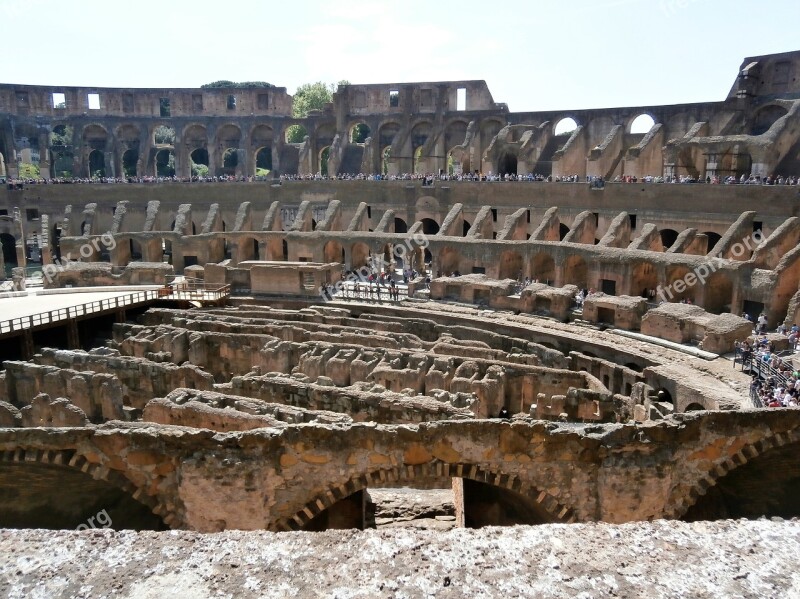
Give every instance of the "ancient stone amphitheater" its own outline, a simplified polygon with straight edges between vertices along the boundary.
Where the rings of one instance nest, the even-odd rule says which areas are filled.
[[[128,90],[0,86],[0,166],[8,179],[0,228],[11,291],[0,303],[82,287],[145,293],[142,303],[74,317],[0,318],[0,528],[0,592],[10,597],[294,596],[389,597],[444,596],[795,596],[797,536],[800,486],[800,411],[754,408],[749,374],[732,360],[733,344],[753,331],[745,315],[764,314],[770,329],[800,322],[800,188],[791,178],[800,172],[800,53],[747,58],[727,99],[718,103],[553,113],[511,113],[479,82],[341,86],[326,110],[293,120],[287,90]],[[372,269],[386,271],[400,292],[395,298],[362,279]],[[30,260],[40,254],[45,290],[31,289]],[[202,159],[218,181],[182,181]],[[288,126],[301,124],[309,135],[298,145],[285,140]],[[43,180],[20,180],[22,164],[38,163]],[[641,113],[654,118],[646,134],[630,132]],[[173,128],[173,142],[156,142],[157,127]],[[577,124],[566,136],[556,126],[567,116]],[[363,140],[352,133],[361,125],[374,134]],[[576,306],[579,290],[598,290]],[[169,162],[176,176],[156,177]]]

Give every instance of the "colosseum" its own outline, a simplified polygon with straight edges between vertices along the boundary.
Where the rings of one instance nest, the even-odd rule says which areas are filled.
[[[644,526],[679,546],[706,520],[733,547],[736,533],[715,520],[772,518],[768,529],[790,543],[800,511],[800,413],[797,409],[800,283],[800,52],[745,58],[727,97],[721,102],[587,110],[511,113],[481,81],[340,85],[325,108],[295,119],[286,88],[117,89],[0,85],[0,177],[6,182],[0,215],[4,290],[0,302],[0,528],[43,531],[0,530],[0,552],[52,550],[57,539],[77,555],[102,561],[82,540],[147,556],[160,577],[152,542],[168,552],[192,545],[211,562],[222,543],[266,543],[301,556],[323,542],[324,552],[369,553],[370,538],[387,549],[408,542],[433,543],[442,530],[523,525],[504,534],[508,542],[543,543],[539,525],[559,543],[580,546],[578,535],[617,534],[605,525]],[[30,596],[40,577],[20,563],[0,567],[7,596]],[[335,537],[323,530],[376,529],[375,537]],[[78,594],[80,578],[66,576],[63,588]]]

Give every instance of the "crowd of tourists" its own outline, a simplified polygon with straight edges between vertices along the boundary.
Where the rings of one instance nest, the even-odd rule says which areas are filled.
[[[775,341],[769,339],[759,316],[752,341],[746,340],[736,344],[737,359],[744,365],[748,365],[752,376],[751,397],[756,405],[767,407],[791,407],[800,405],[800,373],[795,368],[792,360],[793,354],[800,346],[800,328],[796,324],[789,328],[781,324],[776,333],[787,336],[789,350],[779,353],[776,349]]]
[[[470,182],[531,182],[586,183],[590,184],[605,183],[603,177],[572,175],[515,174],[511,173],[499,174],[491,172],[486,173],[472,172],[458,174],[408,173],[394,175],[380,174],[356,174],[348,173],[328,176],[320,173],[290,174],[258,176],[228,175],[181,177],[169,176],[94,177],[18,178],[7,178],[8,187],[18,187],[24,185],[93,184],[160,184],[173,183],[274,182],[318,181],[420,181],[424,187],[439,182],[465,181]],[[769,176],[761,177],[753,175],[731,176],[724,178],[718,176],[699,179],[687,175],[681,176],[643,176],[621,175],[614,178],[613,183],[654,183],[687,184],[701,183],[712,184],[787,185],[800,185],[800,177]]]
[[[78,185],[101,184],[109,185],[118,184],[153,184],[176,183],[205,183],[236,182],[273,181],[270,177],[219,175],[221,176],[196,176],[188,177],[166,176],[118,177],[100,177],[90,178],[72,177],[66,178],[62,177],[46,179],[42,178],[12,178],[7,180],[8,186],[29,185],[62,185],[67,184]]]

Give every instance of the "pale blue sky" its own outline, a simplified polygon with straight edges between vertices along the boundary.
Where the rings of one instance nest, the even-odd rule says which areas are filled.
[[[800,50],[800,3],[796,0],[527,0],[486,1],[376,0],[212,1],[208,0],[0,0],[0,17],[4,40],[4,59],[0,79],[5,83],[122,87],[196,87],[215,80],[263,80],[284,87],[292,94],[299,84],[316,81],[365,83],[485,79],[496,102],[506,102],[512,111],[522,111],[715,101],[725,99],[744,56]]]

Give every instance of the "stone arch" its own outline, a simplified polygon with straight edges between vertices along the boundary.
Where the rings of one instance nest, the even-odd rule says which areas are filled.
[[[498,279],[512,279],[517,280],[521,276],[523,269],[523,258],[519,253],[513,250],[505,250],[500,256],[498,272]]]
[[[444,138],[445,144],[445,148],[448,153],[452,151],[455,146],[464,144],[466,139],[468,124],[466,120],[460,119],[455,119],[446,125]]]
[[[121,175],[128,177],[133,177],[137,175],[137,168],[139,157],[139,153],[138,149],[128,148],[130,149],[125,150],[121,157]]]
[[[516,154],[506,150],[499,159],[496,170],[499,175],[516,175],[518,167],[518,159]]]
[[[339,501],[371,486],[375,487],[391,483],[409,483],[435,480],[444,482],[454,477],[471,480],[510,490],[527,497],[540,506],[553,522],[568,523],[575,522],[576,518],[572,509],[560,503],[558,499],[545,490],[538,489],[520,480],[517,476],[492,469],[488,470],[474,464],[456,463],[452,464],[434,460],[425,464],[398,466],[377,469],[361,475],[354,476],[342,484],[333,485],[307,502],[293,516],[279,520],[271,524],[268,529],[276,532],[283,531],[299,530],[315,517]]]
[[[116,133],[118,148],[117,160],[119,160],[117,171],[121,176],[131,177],[138,175],[138,165],[140,157],[140,130],[137,126],[130,124],[123,124],[117,128]]]
[[[190,157],[191,162],[196,165],[203,165],[209,167],[210,165],[209,160],[209,156],[208,151],[204,148],[196,148],[191,152]]]
[[[255,169],[254,174],[256,175],[263,174],[264,171],[270,171],[273,169],[272,150],[271,146],[263,146],[256,149],[254,152],[253,164]]]
[[[223,150],[222,155],[222,163],[221,174],[230,176],[236,174],[237,169],[239,166],[239,158],[238,149],[235,147],[228,147]]]
[[[504,121],[494,118],[490,118],[482,121],[480,126],[481,144],[480,156],[483,156],[494,138],[506,124]]]
[[[102,177],[106,176],[106,171],[105,158],[104,153],[100,150],[94,149],[89,152],[87,159],[88,177],[96,177],[94,176]]]
[[[437,258],[438,268],[444,276],[459,271],[460,257],[459,253],[454,248],[448,247],[443,247],[438,253]]]
[[[228,123],[218,128],[215,138],[216,143],[219,148],[222,149],[233,147],[234,148],[239,148],[241,140],[242,134],[240,127],[233,123]]]
[[[318,163],[319,167],[318,172],[323,176],[327,176],[331,173],[328,172],[328,160],[330,156],[331,146],[327,145],[319,149],[318,156]]]
[[[88,146],[94,149],[104,150],[108,139],[108,132],[104,126],[94,123],[86,126],[82,132],[82,141]]]
[[[665,517],[671,519],[685,519],[690,520],[703,519],[702,509],[698,509],[700,501],[714,489],[719,490],[720,484],[732,480],[732,476],[742,472],[749,464],[754,473],[760,471],[767,473],[776,470],[772,467],[765,467],[761,462],[769,458],[787,458],[787,453],[798,463],[792,464],[797,474],[793,480],[800,480],[800,450],[798,446],[800,435],[796,428],[785,432],[769,433],[762,439],[751,443],[743,443],[736,453],[725,453],[716,448],[708,448],[721,456],[709,462],[708,467],[695,475],[695,479],[688,488],[676,486],[672,489],[666,506]],[[799,504],[795,501],[795,516],[800,515],[796,508]],[[763,484],[756,484],[760,491],[764,491]],[[780,476],[786,480],[790,479],[782,472]]]
[[[401,125],[394,121],[388,121],[381,124],[378,129],[378,134],[379,148],[381,152],[387,147],[390,147],[393,143],[397,135],[401,129]]]
[[[702,233],[707,236],[708,240],[707,245],[708,252],[712,251],[713,249],[720,240],[722,236],[718,233],[712,231],[709,231]]]
[[[644,297],[648,297],[648,294],[643,293],[645,290],[656,289],[659,283],[658,278],[658,273],[655,265],[648,262],[639,262],[633,266],[631,274],[631,294],[634,295],[640,294]]]
[[[394,232],[399,234],[403,234],[408,232],[408,227],[406,222],[403,218],[395,217],[394,222]]]
[[[368,264],[371,253],[369,246],[365,243],[361,242],[356,242],[351,247],[351,268],[358,269]]]
[[[345,251],[341,243],[335,240],[331,240],[326,242],[323,249],[323,261],[327,263],[345,263]]]
[[[258,240],[252,237],[241,237],[236,241],[237,251],[237,262],[255,260],[260,260],[259,251],[259,247]]]
[[[753,118],[753,123],[750,131],[751,135],[761,135],[765,133],[774,125],[776,121],[785,116],[789,111],[781,105],[771,104],[762,107],[757,110]]]
[[[707,311],[717,314],[731,311],[731,305],[733,294],[733,283],[730,276],[725,272],[716,272],[709,277],[704,287],[705,292],[703,308]]]
[[[63,468],[82,473],[95,480],[101,480],[116,488],[124,494],[145,507],[162,521],[168,528],[181,528],[183,524],[182,519],[164,503],[159,502],[157,498],[147,494],[146,489],[136,486],[123,472],[110,469],[99,464],[90,462],[75,450],[46,450],[26,448],[19,448],[0,453],[0,466],[13,463],[25,466],[35,464],[48,467]]]
[[[371,129],[364,120],[360,120],[350,124],[348,128],[348,139],[350,143],[359,144],[365,143],[366,139],[370,137],[372,133]]]
[[[2,249],[4,264],[7,271],[5,274],[6,277],[10,276],[10,268],[18,265],[18,260],[16,250],[16,241],[14,235],[4,232],[0,234],[0,242],[2,245]]]
[[[208,141],[208,135],[206,127],[200,124],[194,123],[186,126],[182,133],[182,139],[190,150],[203,147],[207,147]]]
[[[250,133],[250,138],[252,153],[252,175],[259,174],[259,170],[264,171],[271,171],[273,167],[272,160],[272,150],[274,134],[272,127],[263,124],[253,127]]]
[[[530,264],[530,278],[543,283],[552,284],[555,279],[555,262],[552,256],[546,253],[539,253],[532,257]]]
[[[175,151],[171,148],[162,148],[156,152],[155,159],[155,175],[161,177],[171,177],[175,175]]]
[[[559,240],[563,242],[564,239],[570,231],[570,227],[563,223],[560,223],[559,228]]]
[[[565,285],[572,284],[576,285],[580,288],[588,288],[588,265],[582,256],[574,255],[566,258],[564,262],[564,272],[563,279]]]
[[[652,129],[656,122],[656,120],[650,113],[644,112],[629,119],[626,128],[626,132],[633,134],[646,134]]]
[[[670,229],[660,229],[659,232],[661,238],[662,244],[665,250],[669,249],[677,240],[679,234],[676,230]]]
[[[695,288],[697,287],[685,285],[684,281],[687,275],[691,272],[688,267],[680,265],[668,266],[666,270],[666,286],[658,298],[671,302],[678,302],[685,299],[690,299],[694,304],[696,296]],[[676,284],[680,281],[683,288],[682,292],[676,288]]]
[[[553,128],[553,135],[556,136],[571,134],[579,127],[578,123],[576,119],[569,116],[565,116],[556,122]]]
[[[420,221],[422,224],[422,230],[423,234],[428,235],[437,235],[440,229],[440,225],[434,219],[428,218],[424,218]]]

